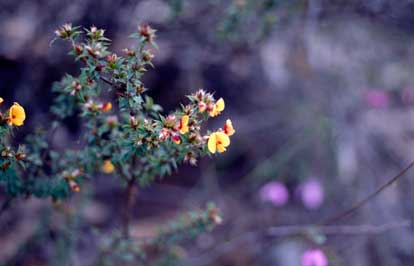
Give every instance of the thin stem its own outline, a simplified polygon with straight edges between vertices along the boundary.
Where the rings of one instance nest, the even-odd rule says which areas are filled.
[[[101,80],[109,85],[114,86],[114,83],[112,82],[108,79],[106,77],[100,76],[100,78]]]
[[[125,204],[123,212],[123,225],[122,223],[123,236],[127,239],[131,238],[130,237],[130,225],[132,210],[134,205],[135,199],[137,193],[137,189],[135,186],[135,179],[131,178],[128,182],[127,184],[125,197]]]
[[[411,221],[407,220],[403,220],[403,221],[392,223],[380,225],[376,226],[376,225],[323,225],[319,226],[305,225],[279,226],[272,227],[268,228],[267,233],[268,236],[278,237],[283,236],[288,236],[305,233],[314,228],[316,231],[326,235],[360,235],[381,234],[388,231],[400,228],[406,228],[411,226]]]
[[[124,97],[128,96],[124,93],[125,89],[125,85],[123,84],[118,84],[111,81],[107,78],[102,76],[100,76],[100,80],[101,80],[107,84],[109,85],[116,90],[116,95],[119,96]]]
[[[11,203],[13,199],[14,198],[8,197],[3,203],[0,209],[0,218],[4,212],[11,206]]]
[[[356,203],[348,209],[325,220],[317,224],[320,225],[326,225],[331,224],[349,215],[357,210],[363,206],[368,202],[379,194],[388,187],[394,183],[404,175],[408,170],[414,166],[414,161],[412,161],[409,165],[396,175],[388,180],[387,182],[378,188],[373,192],[363,199]]]

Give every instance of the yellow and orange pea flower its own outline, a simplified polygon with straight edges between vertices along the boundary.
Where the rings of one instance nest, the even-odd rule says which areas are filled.
[[[188,115],[184,115],[180,120],[179,130],[180,134],[184,134],[189,132],[188,121],[189,123],[189,117]]]
[[[220,98],[213,106],[209,111],[209,115],[212,117],[218,116],[225,108],[225,103],[223,99],[224,98]]]
[[[77,192],[81,191],[80,190],[80,188],[76,180],[82,173],[82,170],[80,169],[75,169],[74,171],[70,172],[64,171],[63,174],[64,179],[65,179],[72,191]]]
[[[18,126],[22,126],[26,117],[25,111],[23,107],[21,106],[16,102],[10,107],[9,112],[8,124],[11,125]]]
[[[108,159],[104,161],[104,163],[101,168],[101,171],[106,174],[110,174],[114,172],[115,168],[115,167],[110,160],[109,161]]]
[[[232,136],[235,132],[234,127],[233,129],[232,121],[229,119],[227,119],[224,127],[224,133],[229,136]]]
[[[210,134],[208,141],[208,148],[210,152],[214,154],[217,150],[219,153],[223,153],[230,144],[230,139],[228,135],[221,131],[217,131]]]
[[[107,102],[103,104],[102,105],[100,109],[104,112],[109,112],[112,108],[112,104],[111,102]]]
[[[172,134],[171,137],[172,141],[177,144],[180,144],[181,142],[181,140],[178,134]]]
[[[71,189],[75,192],[80,192],[80,188],[76,181],[72,180],[69,180],[67,181]]]

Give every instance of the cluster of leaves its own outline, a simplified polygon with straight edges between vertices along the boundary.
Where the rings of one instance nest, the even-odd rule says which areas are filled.
[[[4,187],[5,193],[11,197],[18,195],[23,186],[22,181],[18,178],[18,174],[16,170],[18,167],[23,168],[25,167],[24,161],[25,157],[25,150],[24,146],[19,145],[17,149],[15,149],[9,145],[8,141],[9,137],[13,134],[12,128],[13,124],[13,119],[16,119],[16,114],[12,113],[16,105],[21,111],[22,109],[17,103],[13,103],[15,104],[8,110],[2,113],[0,109],[0,185]],[[23,123],[25,116],[24,110],[23,110],[22,117],[17,124],[20,125]],[[0,97],[0,108],[2,105],[4,100]],[[5,202],[8,204],[9,199]]]
[[[189,212],[181,215],[160,229],[157,235],[153,238],[131,238],[127,239],[123,238],[121,234],[115,232],[113,236],[104,240],[101,245],[98,265],[106,266],[113,265],[120,265],[141,264],[146,265],[151,262],[151,265],[182,265],[178,263],[184,258],[183,249],[179,246],[186,243],[184,242],[193,240],[202,233],[211,231],[216,225],[221,223],[222,219],[218,209],[215,205],[210,203],[205,209]]]

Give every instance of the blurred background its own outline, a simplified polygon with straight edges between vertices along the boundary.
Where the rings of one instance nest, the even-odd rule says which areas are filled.
[[[185,210],[197,208],[213,200],[223,212],[223,223],[211,234],[200,235],[196,241],[180,247],[184,265],[270,265],[293,266],[300,265],[304,251],[316,246],[300,238],[290,236],[285,230],[287,226],[317,223],[350,207],[353,203],[371,193],[414,160],[414,1],[368,0],[145,0],[141,1],[101,0],[44,1],[38,0],[0,1],[0,95],[9,102],[17,101],[27,109],[28,119],[24,128],[17,132],[17,141],[40,125],[47,126],[50,118],[47,113],[54,97],[50,87],[66,73],[77,74],[78,66],[67,53],[69,48],[66,43],[57,42],[50,46],[56,28],[67,22],[88,27],[93,25],[106,29],[105,35],[112,39],[112,49],[117,52],[134,44],[127,36],[136,31],[139,23],[146,22],[158,30],[156,40],[160,48],[155,54],[155,68],[147,72],[144,79],[149,94],[169,112],[186,100],[184,96],[200,88],[215,92],[216,97],[224,97],[227,108],[221,116],[210,121],[210,128],[221,127],[226,118],[231,118],[236,131],[228,152],[213,158],[203,158],[196,167],[184,166],[175,174],[140,192],[133,214],[133,235],[150,237],[167,219]],[[90,185],[91,193],[87,200],[74,197],[71,201],[85,200],[85,205],[76,217],[70,221],[71,237],[63,240],[53,232],[65,219],[51,212],[50,201],[32,199],[18,201],[13,208],[0,218],[0,265],[94,265],[98,240],[91,231],[92,226],[109,233],[119,225],[119,201],[122,191],[116,181],[106,176],[99,176]],[[336,222],[337,225],[391,225],[391,230],[331,234],[326,237],[315,236],[331,265],[350,265],[403,266],[414,265],[414,227],[408,224],[414,220],[414,170],[352,214]],[[77,139],[80,128],[75,119],[57,133],[53,145],[57,147],[68,147]],[[269,233],[264,236],[254,233],[263,230]]]

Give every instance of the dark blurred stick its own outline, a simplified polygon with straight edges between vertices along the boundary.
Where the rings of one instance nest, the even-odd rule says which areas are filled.
[[[112,82],[108,79],[106,77],[100,76],[100,79],[109,85],[113,86],[115,84]]]
[[[323,225],[319,226],[305,225],[282,226],[272,227],[267,230],[267,235],[272,236],[287,236],[308,233],[313,228],[318,232],[327,235],[348,235],[379,234],[395,229],[401,228],[410,227],[412,223],[410,220],[403,220],[403,221],[376,226],[372,225],[341,225],[335,226]]]
[[[125,84],[121,84],[112,82],[112,81],[107,78],[103,76],[100,76],[100,80],[101,80],[107,84],[109,85],[116,90],[116,94],[119,96],[125,96],[125,92],[124,94],[126,88]]]
[[[376,190],[372,193],[367,196],[367,197],[356,203],[350,208],[323,221],[317,224],[318,225],[327,225],[335,222],[349,215],[357,210],[363,206],[368,202],[379,194],[388,187],[390,186],[403,176],[408,170],[414,166],[414,161],[408,165],[408,166],[395,176],[390,179]]]
[[[0,210],[0,218],[4,212],[9,208],[13,199],[14,198],[9,198],[11,197],[7,198],[6,199],[3,203]]]
[[[130,237],[130,224],[132,212],[134,205],[136,197],[137,192],[137,188],[135,186],[135,179],[130,179],[127,184],[127,185],[125,193],[125,203],[123,212],[122,216],[122,229],[124,238],[129,239]]]

